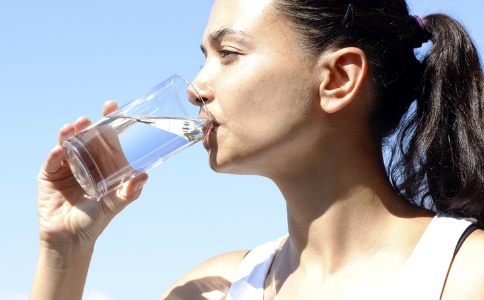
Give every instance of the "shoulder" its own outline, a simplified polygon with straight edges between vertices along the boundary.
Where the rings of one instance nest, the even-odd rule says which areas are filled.
[[[159,299],[195,300],[200,299],[224,299],[230,287],[238,268],[244,257],[248,252],[248,250],[240,250],[219,255],[208,260],[199,265],[190,271],[173,284]]]
[[[467,299],[484,299],[484,231],[479,229],[473,232],[465,241],[455,257],[448,275],[442,298],[442,300]]]

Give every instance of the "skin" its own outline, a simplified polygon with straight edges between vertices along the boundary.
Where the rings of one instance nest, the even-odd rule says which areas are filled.
[[[264,299],[322,299],[379,299],[410,255],[433,217],[433,213],[412,205],[397,196],[386,178],[380,146],[368,133],[365,111],[372,99],[368,96],[372,86],[367,78],[368,63],[365,55],[359,48],[347,48],[329,51],[313,60],[299,48],[296,35],[278,16],[268,0],[216,0],[203,39],[203,50],[207,57],[205,65],[193,83],[198,88],[210,111],[215,125],[204,141],[211,168],[218,172],[261,175],[272,179],[280,189],[287,203],[289,238],[281,244],[265,282]],[[111,219],[141,194],[139,188],[147,179],[146,173],[136,177],[122,190],[95,203],[87,201],[64,164],[61,149],[57,145],[49,155],[39,175],[39,190],[40,254],[31,299],[80,299],[94,243]],[[234,275],[247,250],[242,250],[220,255],[199,265],[176,282],[159,299],[224,299]],[[481,299],[484,294],[484,261],[479,250],[484,247],[484,232],[476,231],[468,238],[455,258],[441,299]],[[81,118],[72,125],[67,125],[60,130],[59,143],[89,125],[89,120]],[[104,114],[114,111],[117,104],[108,101],[103,110]]]
[[[209,143],[210,151],[210,163],[213,169],[219,172],[241,174],[254,174],[266,176],[279,170],[274,169],[276,163],[289,162],[293,155],[304,148],[314,130],[307,131],[311,125],[314,104],[308,99],[316,97],[317,92],[309,88],[310,83],[317,84],[317,78],[313,78],[306,68],[307,62],[302,60],[304,53],[287,46],[290,37],[281,39],[281,35],[272,35],[273,30],[283,34],[281,27],[285,26],[268,13],[266,0],[252,3],[240,3],[224,1],[215,3],[203,42],[207,58],[205,65],[193,83],[199,90],[215,120],[220,126]],[[244,5],[250,5],[251,19],[258,22],[251,23],[245,18],[232,19],[233,13],[225,15],[224,11],[245,13]],[[237,33],[226,33],[223,40],[210,41],[209,35],[213,32],[221,31],[227,28]],[[289,139],[296,143],[283,143],[282,139]],[[275,154],[279,156],[278,162],[270,156]],[[288,63],[280,64],[280,59],[286,59]],[[280,83],[293,82],[288,87]],[[304,105],[292,105],[295,100]],[[303,143],[298,147],[293,146],[297,143]],[[274,55],[274,48],[279,52]],[[296,56],[297,60],[291,61]]]

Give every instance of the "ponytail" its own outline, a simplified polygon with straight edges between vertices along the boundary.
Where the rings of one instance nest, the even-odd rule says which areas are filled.
[[[295,32],[302,47],[308,54],[316,57],[328,49],[354,46],[363,50],[368,58],[369,65],[368,76],[372,84],[372,100],[367,109],[369,130],[377,141],[385,141],[397,131],[400,135],[388,168],[388,174],[395,190],[408,201],[456,216],[476,218],[484,226],[484,161],[483,100],[484,80],[477,50],[465,29],[454,19],[441,14],[429,15],[422,20],[416,17],[410,17],[406,0],[327,0],[323,1],[307,0],[274,0],[275,9]],[[434,45],[422,62],[415,57],[414,49],[430,39]],[[346,14],[350,6],[353,12],[352,20],[354,27],[350,35],[341,31],[342,20],[346,20]],[[414,113],[411,117],[405,116],[409,111]],[[413,104],[417,109],[408,110]]]
[[[417,102],[414,116],[409,120],[399,136],[401,156],[401,160],[391,168],[390,174],[395,188],[404,197],[420,205],[427,201],[435,210],[462,217],[471,217],[477,219],[480,226],[484,226],[484,110],[484,82],[483,73],[478,53],[474,44],[464,27],[450,17],[439,13],[424,17],[423,21],[432,41],[433,45],[421,65],[422,80],[416,95]]]

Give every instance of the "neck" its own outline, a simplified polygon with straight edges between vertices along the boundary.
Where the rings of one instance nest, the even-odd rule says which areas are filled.
[[[381,151],[364,145],[353,146],[345,149],[356,149],[352,151],[336,151],[332,153],[321,153],[305,154],[303,159],[293,161],[291,166],[285,166],[291,171],[289,176],[279,170],[278,175],[272,177],[285,197],[287,204],[288,223],[290,238],[283,251],[288,257],[292,271],[300,267],[313,269],[318,268],[318,273],[329,275],[336,273],[349,264],[359,260],[364,261],[391,246],[395,241],[389,238],[398,218],[416,216],[421,210],[398,197],[391,186],[385,172]],[[321,157],[332,158],[322,161]]]

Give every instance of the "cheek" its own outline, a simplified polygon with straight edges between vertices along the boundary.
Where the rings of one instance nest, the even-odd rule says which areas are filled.
[[[314,107],[311,103],[314,102],[308,77],[300,71],[289,66],[271,65],[257,61],[253,67],[240,68],[237,72],[219,85],[217,96],[221,112],[226,124],[225,128],[220,128],[220,137],[227,140],[219,140],[219,146],[226,146],[228,152],[229,148],[232,155],[246,156],[267,151],[274,146],[279,144],[296,131],[300,129]],[[257,65],[257,71],[254,70]]]

